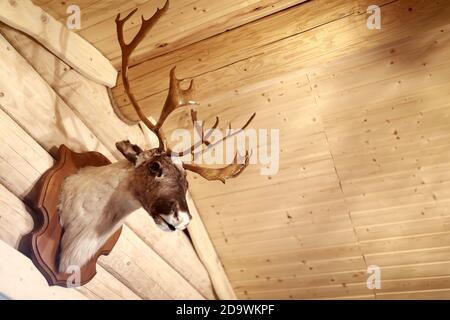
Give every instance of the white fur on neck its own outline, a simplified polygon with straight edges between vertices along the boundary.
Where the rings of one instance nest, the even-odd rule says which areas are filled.
[[[82,169],[76,174],[69,177],[64,181],[60,197],[59,209],[61,226],[65,229],[61,243],[60,266],[60,272],[66,272],[69,266],[84,266],[104,244],[114,232],[118,230],[126,217],[141,206],[130,191],[130,183],[132,179],[133,168],[128,161],[124,160],[107,166],[97,167],[87,167]],[[98,227],[103,226],[101,231]]]

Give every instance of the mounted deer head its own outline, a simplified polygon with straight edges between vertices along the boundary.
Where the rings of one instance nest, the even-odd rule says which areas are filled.
[[[123,29],[125,23],[138,9],[131,11],[124,19],[120,20],[120,14],[116,17],[117,34],[122,53],[122,68],[121,72],[124,89],[140,119],[157,137],[159,142],[159,147],[148,151],[143,151],[137,146],[125,141],[116,144],[117,147],[128,160],[132,162],[136,169],[136,195],[144,208],[148,211],[158,225],[174,230],[176,228],[184,228],[191,219],[185,198],[188,186],[185,170],[194,172],[209,180],[219,180],[224,183],[226,179],[238,176],[248,164],[248,152],[242,165],[236,162],[220,169],[212,169],[190,164],[183,164],[181,168],[172,161],[172,155],[182,156],[189,152],[194,155],[195,150],[203,144],[211,149],[212,145],[208,140],[209,136],[201,132],[201,142],[185,151],[177,153],[173,152],[165,145],[161,129],[164,123],[171,113],[180,108],[197,104],[192,98],[194,90],[192,79],[188,88],[183,90],[180,85],[181,81],[175,77],[175,67],[170,70],[170,82],[168,95],[157,122],[153,123],[147,118],[131,90],[128,78],[128,67],[130,55],[165,11],[168,7],[169,1],[167,0],[163,8],[158,10],[148,21],[142,16],[141,28],[130,43],[125,43]],[[195,111],[191,110],[192,121],[194,125],[197,119]],[[251,122],[255,115],[253,115],[241,130],[245,128]],[[224,140],[240,132],[239,131],[225,137]],[[218,117],[213,128],[218,127]],[[217,141],[215,145],[223,141]]]
[[[90,167],[82,169],[76,174],[67,178],[64,183],[61,194],[59,208],[61,225],[65,228],[61,244],[60,272],[64,272],[71,265],[83,266],[122,224],[126,216],[142,206],[146,210],[160,228],[166,231],[184,230],[191,219],[186,200],[188,185],[186,178],[186,170],[196,173],[208,180],[217,180],[225,183],[226,179],[236,177],[248,166],[249,156],[247,152],[243,161],[238,161],[237,154],[233,163],[221,168],[207,168],[194,164],[185,163],[176,164],[171,157],[179,157],[190,154],[194,157],[210,149],[229,138],[239,133],[248,126],[255,116],[254,113],[240,130],[229,132],[224,138],[213,143],[208,140],[213,130],[207,133],[195,126],[197,115],[195,111],[191,109],[191,119],[201,139],[183,152],[174,152],[165,145],[161,129],[165,121],[175,110],[198,104],[192,98],[194,90],[192,81],[187,89],[182,89],[175,75],[175,67],[170,72],[170,82],[168,95],[157,122],[153,123],[146,117],[131,90],[128,78],[128,66],[130,55],[168,7],[168,0],[162,9],[158,9],[148,21],[142,17],[142,25],[134,39],[127,45],[124,40],[123,27],[126,21],[135,13],[137,8],[121,20],[119,14],[116,19],[118,39],[122,52],[122,78],[125,91],[142,122],[157,136],[159,144],[156,149],[144,150],[128,141],[116,142],[116,147],[128,161],[121,161],[104,167]],[[219,120],[216,116],[216,121],[212,129],[218,128]]]

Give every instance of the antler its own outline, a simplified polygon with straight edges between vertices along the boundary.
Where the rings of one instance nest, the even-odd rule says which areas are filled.
[[[194,127],[200,137],[200,141],[198,141],[185,150],[180,152],[174,152],[168,149],[168,153],[176,156],[181,157],[189,153],[191,153],[194,157],[199,154],[203,153],[223,142],[227,139],[232,137],[238,134],[244,130],[253,120],[257,113],[253,113],[251,117],[247,121],[241,128],[235,131],[231,131],[231,123],[228,124],[229,130],[226,136],[221,139],[216,141],[212,144],[208,139],[212,134],[214,130],[218,127],[219,122],[219,118],[217,115],[214,125],[208,130],[206,135],[203,129],[203,125],[198,126],[197,112],[191,109],[191,119]],[[194,154],[195,150],[203,144],[207,147]]]
[[[176,78],[175,73],[175,67],[170,70],[170,81],[168,95],[165,102],[158,120],[155,124],[150,121],[143,112],[137,100],[131,90],[128,78],[129,60],[130,56],[134,50],[144,38],[168,7],[169,0],[167,0],[163,8],[157,10],[155,14],[149,19],[145,19],[142,15],[142,23],[139,31],[130,43],[125,43],[123,27],[126,21],[130,19],[132,15],[136,13],[137,8],[130,12],[124,19],[120,19],[120,12],[115,19],[118,38],[122,53],[122,78],[125,91],[141,121],[158,137],[159,144],[159,148],[162,152],[165,148],[169,154],[183,156],[189,152],[193,155],[196,148],[205,144],[206,149],[201,149],[199,153],[203,153],[242,131],[251,123],[256,114],[254,113],[242,128],[231,133],[231,122],[229,125],[230,130],[227,135],[220,140],[211,143],[208,139],[219,124],[219,118],[216,116],[216,122],[206,135],[203,131],[203,125],[199,128],[197,122],[197,112],[191,109],[191,117],[195,129],[201,137],[201,141],[191,146],[189,149],[182,152],[174,153],[164,146],[163,135],[160,130],[168,116],[177,109],[185,106],[198,104],[192,98],[194,91],[192,79],[187,89],[181,89],[181,81]],[[183,164],[183,167],[187,170],[197,173],[208,180],[219,180],[225,183],[226,178],[232,178],[237,176],[249,165],[249,156],[247,151],[245,156],[245,160],[243,164],[238,164],[236,155],[232,164],[222,168],[205,168],[192,164]]]
[[[142,23],[139,31],[129,44],[125,43],[123,28],[125,24],[138,9],[134,9],[124,18],[120,20],[120,12],[117,16],[115,21],[116,23],[118,39],[122,53],[122,78],[125,91],[140,119],[151,131],[155,133],[158,138],[159,144],[159,149],[164,149],[164,144],[162,135],[160,130],[167,117],[175,110],[183,106],[197,104],[192,100],[193,90],[193,82],[191,81],[189,88],[185,90],[181,89],[180,82],[175,75],[175,67],[170,72],[170,79],[169,92],[159,119],[156,124],[152,123],[143,112],[137,100],[131,90],[128,78],[129,60],[130,56],[133,51],[144,38],[153,26],[167,9],[169,1],[167,0],[163,8],[157,10],[155,14],[149,19],[145,19],[142,15]]]
[[[207,168],[192,164],[183,163],[183,168],[190,171],[194,172],[200,175],[204,178],[210,181],[215,180],[219,180],[225,184],[225,180],[229,178],[233,178],[239,176],[249,164],[249,155],[247,150],[245,157],[245,162],[242,164],[238,164],[237,157],[237,153],[232,164],[222,168]]]
[[[230,129],[225,137],[212,143],[208,140],[209,138],[217,127],[219,123],[219,117],[216,116],[215,124],[205,133],[203,129],[203,123],[199,128],[197,117],[197,112],[191,109],[191,119],[195,129],[200,137],[200,140],[184,151],[177,153],[169,151],[172,155],[183,156],[190,152],[195,160],[197,155],[201,154],[223,142],[227,139],[242,132],[252,121],[256,115],[255,112],[244,125],[238,130],[231,132],[231,123],[229,123],[229,129]],[[244,163],[239,164],[237,160],[237,153],[233,162],[229,165],[222,168],[206,168],[193,164],[183,163],[184,169],[197,173],[207,180],[219,180],[224,184],[226,179],[236,177],[249,165],[249,155],[247,150]],[[204,145],[207,147],[198,152],[194,152],[197,148]]]
[[[173,67],[170,72],[170,79],[169,92],[157,123],[155,128],[158,132],[162,126],[164,122],[171,113],[177,109],[189,105],[198,105],[192,98],[194,92],[193,81],[191,79],[188,89],[182,89],[180,83],[181,85],[181,80],[178,80],[175,75],[175,67]]]

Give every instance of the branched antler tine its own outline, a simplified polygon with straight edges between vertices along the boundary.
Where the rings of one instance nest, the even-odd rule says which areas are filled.
[[[191,147],[191,149],[194,149],[200,145],[204,143],[207,146],[211,144],[212,143],[208,141],[208,138],[212,135],[213,131],[217,128],[219,122],[219,118],[217,117],[216,116],[216,121],[212,128],[208,129],[208,131],[205,136],[205,133],[203,129],[203,126],[198,127],[197,122],[197,113],[195,110],[191,109],[191,117],[194,128],[197,132],[199,135],[201,139],[201,143],[194,147]]]
[[[137,34],[129,44],[125,43],[123,27],[128,20],[136,13],[137,9],[135,9],[128,14],[124,19],[120,19],[120,12],[116,18],[117,36],[122,54],[122,80],[125,91],[139,118],[149,129],[155,133],[158,138],[160,148],[164,148],[164,143],[161,135],[156,127],[147,117],[142,110],[135,96],[131,91],[128,79],[128,67],[130,56],[133,51],[144,38],[156,22],[167,9],[169,6],[169,0],[167,0],[163,7],[160,9],[158,8],[153,16],[146,20],[142,15],[142,24]]]
[[[169,1],[167,0],[164,6],[160,9],[158,8],[155,14],[147,20],[142,15],[142,23],[139,31],[129,44],[125,43],[123,27],[127,20],[128,20],[136,13],[137,9],[135,9],[128,14],[124,19],[120,19],[120,12],[117,16],[115,21],[116,23],[118,40],[122,53],[122,66],[121,70],[123,83],[125,91],[129,99],[141,121],[153,132],[155,133],[158,138],[160,149],[164,146],[163,140],[161,135],[158,131],[155,124],[152,123],[143,112],[137,100],[131,91],[128,76],[129,59],[132,52],[143,39],[152,27],[166,10],[167,10]]]
[[[120,19],[120,13],[116,16],[115,23],[116,21],[118,40],[119,38],[119,43],[121,47],[126,46],[124,39],[123,26],[126,22],[138,9],[137,8],[133,10],[125,17],[126,18]]]
[[[164,105],[157,123],[156,126],[156,130],[160,129],[169,115],[178,108],[183,107],[189,105],[196,105],[199,104],[195,102],[192,97],[194,93],[193,79],[190,82],[190,86],[186,89],[181,89],[181,80],[177,79],[175,73],[176,67],[173,67],[170,72],[170,78],[169,91]]]
[[[187,149],[181,152],[175,152],[170,151],[171,153],[181,157],[189,153],[191,153],[200,146],[204,144],[206,145],[206,148],[198,152],[197,154],[205,153],[205,152],[223,142],[227,139],[236,135],[243,131],[252,122],[256,115],[255,112],[240,129],[231,133],[231,123],[229,123],[229,128],[230,130],[226,136],[219,140],[212,143],[208,140],[209,138],[217,127],[219,123],[219,119],[216,115],[216,122],[205,136],[203,132],[199,133],[201,140],[196,143]],[[198,129],[195,125],[195,121],[197,121],[196,112],[191,109],[191,117],[193,121],[194,127],[198,133]]]
[[[141,26],[138,32],[130,43],[126,44],[124,40],[123,27],[127,20],[128,20],[135,14],[138,9],[137,8],[130,12],[124,19],[120,19],[120,12],[116,18],[116,22],[119,40],[121,47],[125,47],[127,49],[126,52],[127,58],[140,42],[144,39],[146,35],[157,21],[158,21],[161,15],[166,11],[168,7],[169,1],[167,1],[161,9],[157,9],[153,16],[146,20],[142,14],[141,18],[141,22],[142,20]]]
[[[206,134],[204,138],[205,142],[205,143],[207,146],[211,144],[208,139],[209,139],[209,138],[217,127],[218,127],[219,121],[219,117],[216,116],[216,121],[214,125],[209,129],[207,130],[209,130],[207,134]]]
[[[249,164],[249,155],[247,150],[245,157],[245,161],[242,165],[237,163],[237,153],[232,164],[222,168],[207,168],[203,167],[193,164],[183,164],[184,169],[196,173],[200,175],[204,178],[211,181],[214,180],[218,180],[225,184],[225,179],[234,178],[240,175]]]
[[[205,134],[202,127],[200,128],[196,125],[197,119],[197,113],[195,110],[191,109],[191,118],[194,128],[197,132],[200,137],[200,140],[195,143],[185,150],[180,152],[174,152],[169,149],[167,153],[175,155],[181,157],[190,153],[194,155],[193,153],[198,147],[204,145],[208,146],[212,143],[208,140],[214,131],[218,126],[219,122],[219,119],[216,115],[216,120],[213,126],[209,129],[207,133]]]
[[[213,148],[219,144],[232,137],[238,134],[248,127],[248,125],[252,122],[256,115],[256,113],[253,113],[253,114],[245,124],[240,129],[235,131],[231,133],[231,123],[229,123],[229,131],[227,135],[221,139],[211,144],[209,144],[205,150],[202,150],[202,152],[205,152],[210,149]]]
[[[202,143],[204,138],[203,123],[199,126],[201,127],[198,126],[197,111],[191,109],[191,119],[193,126],[197,133],[200,137],[201,141],[202,142],[198,144],[201,145]],[[191,151],[193,151],[199,145],[193,145],[195,146],[191,146]]]

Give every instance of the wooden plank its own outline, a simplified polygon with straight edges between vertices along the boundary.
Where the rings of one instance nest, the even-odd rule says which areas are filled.
[[[334,286],[339,285],[344,287],[349,284],[361,283],[367,280],[368,275],[365,268],[362,269],[359,269],[337,272],[313,274],[298,274],[300,273],[287,274],[282,277],[279,276],[257,277],[245,279],[239,279],[233,280],[237,292],[242,293],[242,291],[258,291],[262,293],[265,290],[270,291],[304,289],[320,287]]]
[[[60,58],[82,74],[91,79],[107,86],[112,87],[116,84],[117,72],[111,64],[98,50],[77,34],[69,30],[62,24],[46,13],[40,7],[36,6],[29,0],[11,1],[1,1],[0,6],[0,21],[9,25],[16,29],[28,34],[34,38]]]
[[[33,219],[28,211],[29,209],[21,200],[16,197],[1,185],[0,184],[1,195],[0,193],[1,200],[0,204],[2,209],[1,218],[2,223],[0,228],[1,236],[1,240],[14,248],[18,249],[21,238],[30,232],[33,228]]]
[[[239,1],[219,1],[211,2],[199,0],[192,1],[182,0],[170,2],[170,9],[155,27],[151,37],[144,40],[142,47],[137,49],[142,57],[137,60],[143,61],[150,57],[161,55],[183,46],[209,37],[270,15],[275,12],[282,11],[291,6],[295,6],[306,1],[298,0],[269,1],[253,0],[245,2]],[[70,3],[80,6],[82,13],[81,30],[74,30],[105,53],[109,52],[108,57],[114,59],[117,67],[120,62],[117,58],[120,54],[120,50],[116,44],[114,19],[119,11],[123,16],[136,7],[147,17],[153,13],[157,5],[162,6],[163,1],[135,0],[131,1],[127,0],[85,1],[77,0]],[[61,22],[65,23],[67,16],[66,9],[68,5],[64,2],[53,0],[46,3],[34,2]],[[137,32],[137,25],[139,21],[138,14],[127,27],[127,36]]]
[[[285,289],[261,291],[248,291],[244,294],[247,299],[271,299],[275,300],[294,299],[330,299],[340,297],[365,296],[372,294],[372,290],[368,289],[366,283],[358,283],[341,285],[331,286],[317,287],[283,290]]]
[[[416,203],[379,209],[371,211],[352,213],[352,221],[354,221],[356,226],[369,226],[378,223],[379,221],[383,221],[387,223],[392,222],[411,221],[415,221],[419,219],[427,218],[444,217],[448,215],[450,207],[449,200],[437,202],[433,201],[416,204]],[[375,216],[378,220],[378,222],[374,219]]]
[[[450,275],[448,269],[450,262],[446,261],[442,262],[438,261],[438,262],[419,264],[405,265],[397,266],[381,267],[382,280],[401,280],[406,281],[406,279],[418,278],[435,277],[446,277]]]
[[[384,293],[377,294],[377,300],[450,300],[450,290],[446,289],[442,290],[431,290],[427,291],[425,290],[421,291],[409,292]]]
[[[1,240],[0,241],[0,257],[3,262],[0,266],[0,292],[9,299],[22,300],[86,300],[86,296],[74,289],[69,289],[56,286],[49,287],[45,279],[30,260]]]
[[[99,151],[112,160],[112,155],[95,137],[85,125],[53,90],[14,48],[6,41],[4,37],[0,35],[0,67],[1,71],[0,90],[0,107],[35,139],[49,150],[54,147],[64,143],[69,145],[75,151]],[[52,134],[48,134],[49,127],[56,131]],[[45,140],[41,139],[45,134]]]
[[[178,271],[181,276],[201,293],[206,299],[216,299],[216,297],[210,277],[210,275],[195,250],[192,243],[184,232],[167,233],[161,230],[149,219],[148,214],[145,210],[138,210],[128,217],[125,224],[135,233],[167,263],[173,268]]]
[[[74,112],[106,147],[117,158],[121,160],[122,156],[115,146],[115,142],[123,140],[129,140],[145,149],[149,147],[147,140],[138,125],[128,125],[119,119],[114,113],[107,90],[104,86],[87,79],[57,57],[52,54],[34,40],[19,32],[6,26],[0,26],[0,32],[28,62]]]
[[[441,27],[424,32],[419,41],[411,39],[364,54],[354,55],[331,62],[327,71],[321,69],[311,77],[313,87],[317,87],[316,96],[323,111],[323,121],[330,138],[330,146],[356,229],[361,248],[368,263],[382,266],[382,287],[375,295],[380,299],[446,297],[448,271],[448,258],[446,251],[448,233],[447,210],[449,195],[446,191],[449,178],[446,174],[449,162],[446,151],[447,124],[441,120],[447,117],[448,102],[445,98],[448,94],[449,77],[439,71],[448,69],[448,46],[439,46],[441,39],[446,43],[447,36]],[[362,94],[370,91],[384,92],[381,98],[363,102]],[[416,46],[436,49],[419,54]],[[370,80],[361,76],[363,74],[374,74]],[[350,108],[344,101],[353,101]],[[314,81],[315,76],[322,80]],[[344,106],[337,110],[336,106]]]
[[[317,26],[353,13],[353,4],[346,1],[333,1],[315,0],[310,3],[306,3],[284,11],[253,22],[234,30],[190,45],[188,50],[183,49],[174,51],[156,58],[147,60],[129,69],[129,78],[133,86],[134,91],[138,98],[145,89],[147,96],[167,88],[167,83],[160,80],[166,78],[172,66],[177,65],[177,72],[182,78],[191,77],[224,67],[237,61],[263,53],[261,48],[280,39],[289,37],[313,28]],[[113,93],[120,106],[124,100],[129,103],[125,96],[120,78],[117,87],[113,89]],[[318,15],[317,10],[319,6],[322,14]],[[158,79],[157,84],[153,79]]]
[[[95,277],[87,284],[80,288],[78,290],[88,296],[93,295],[93,299],[121,300],[141,300],[142,298],[133,291],[122,282],[115,278],[114,276],[99,265],[97,265],[97,273]]]
[[[442,217],[444,218],[427,219],[423,219],[416,221],[391,224],[385,224],[368,227],[357,228],[358,238],[362,240],[377,240],[382,239],[416,235],[417,234],[427,234],[443,232],[450,232],[450,217]]]
[[[235,0],[229,1],[217,1],[197,0],[193,1],[185,0],[171,1],[168,12],[159,20],[152,30],[152,36],[145,38],[130,59],[132,65],[144,61],[150,57],[155,57],[237,27],[269,15],[273,13],[301,3],[306,0],[284,0],[280,1],[270,0],[251,0],[243,2]],[[113,63],[117,68],[120,64],[120,51],[116,39],[114,18],[118,12],[114,10],[102,21],[90,27],[84,28],[78,32],[103,52]],[[140,22],[140,13],[147,17],[153,14],[157,6],[162,6],[165,1],[149,1],[144,3],[136,3],[133,8],[138,8],[139,12],[130,21],[125,27],[125,35],[128,39],[138,31]],[[123,16],[130,11],[120,3],[113,2],[115,7],[119,6]]]
[[[86,20],[88,20],[87,13],[86,11],[90,12],[93,10],[99,15],[102,11],[108,9],[100,5],[105,2],[105,4],[109,5],[110,12],[112,9],[111,7],[112,3],[108,1],[86,0],[76,1],[69,3],[63,1],[55,0],[31,0],[35,5],[39,6],[46,12],[51,15],[57,20],[64,24],[65,24],[69,15],[67,12],[68,7],[73,4],[78,6],[82,13],[81,28],[87,28]],[[139,2],[145,1],[149,1],[147,0],[142,0]],[[134,1],[128,1],[133,4]],[[76,28],[74,31],[77,32]]]
[[[149,248],[145,249],[146,245],[134,232],[125,225],[120,238],[114,249],[109,256],[99,258],[99,264],[120,280],[127,286],[132,288],[139,296],[145,299],[170,299],[185,300],[190,299],[201,300],[205,299],[193,286],[189,285],[187,281],[155,252]]]
[[[8,189],[15,194],[22,198],[28,193],[30,189],[39,178],[40,174],[44,172],[53,165],[53,158],[46,152],[24,131],[7,115],[0,109],[0,139],[2,146],[0,156],[0,182]]]
[[[265,225],[260,228],[253,226],[251,230],[245,229],[240,223],[236,223],[234,228],[230,225],[230,231],[218,228],[215,232],[211,231],[209,232],[215,237],[219,237],[221,232],[226,238],[228,243],[243,243],[260,240],[284,238],[281,234],[301,234],[302,236],[306,236],[319,233],[324,234],[336,231],[354,228],[347,213],[344,215],[337,216],[331,221],[324,220],[317,223],[306,223],[294,221],[292,218],[279,219],[279,221],[272,224],[271,226]],[[265,221],[261,221],[261,225],[263,225]]]
[[[177,62],[180,77],[193,77],[197,79],[198,99],[205,103],[220,92],[232,90],[241,86],[248,86],[249,82],[258,82],[274,76],[293,72],[335,58],[362,48],[369,49],[394,40],[392,37],[399,39],[417,34],[416,30],[423,32],[421,21],[427,20],[434,15],[433,24],[428,28],[437,27],[444,22],[446,5],[442,3],[431,7],[425,1],[417,1],[414,6],[415,10],[409,11],[410,3],[402,1],[387,5],[383,10],[383,32],[373,32],[366,27],[366,14],[358,14],[351,3],[347,2],[345,18],[339,19],[334,18],[323,21],[323,24],[314,29],[275,41],[259,48],[260,54],[245,55],[239,59],[229,58],[221,63],[224,67],[211,69],[207,68],[198,72],[197,64]],[[142,86],[137,79],[134,85],[136,94],[145,106],[152,99],[157,106],[162,97],[154,98],[150,96],[167,88],[167,83],[161,81],[167,77],[167,70],[160,70],[155,72],[155,79],[151,79],[153,72],[142,77]],[[201,44],[208,57],[204,59],[206,67],[212,59],[221,61],[222,53],[225,49],[230,52],[240,52],[240,42],[234,41],[234,47],[216,45],[217,50],[207,50],[208,46],[207,42]],[[117,101],[120,106],[128,105],[122,109],[124,114],[134,119],[135,115],[125,98],[121,96]],[[236,34],[228,33],[221,35],[221,41],[232,41],[242,31],[246,30],[235,30]],[[334,3],[329,11],[324,11],[323,15],[334,14],[344,11]],[[277,30],[286,24],[282,16],[271,30]],[[244,36],[251,43],[257,29]],[[182,49],[191,57],[198,57],[190,52],[191,47]],[[360,5],[366,8],[370,5],[370,1],[360,1]],[[203,80],[208,76],[207,87],[202,87]],[[315,12],[314,0],[308,5],[314,7],[309,9]],[[411,25],[415,28],[404,29],[404,25]],[[176,60],[169,63],[166,68],[175,64]],[[165,65],[154,61],[155,66]],[[388,39],[383,35],[387,34],[393,36]],[[152,89],[153,84],[157,84],[158,88]],[[152,114],[150,107],[146,114]],[[406,10],[408,15],[400,15]],[[356,13],[348,16],[348,12]],[[331,33],[327,30],[337,30]],[[217,77],[211,77],[215,73]]]
[[[209,274],[218,298],[224,300],[233,300],[237,299],[232,287],[218,256],[210,239],[193,201],[189,194],[187,194],[187,199],[190,212],[192,216],[192,221],[188,226],[188,230],[193,244],[198,254]]]
[[[380,253],[402,251],[435,248],[442,247],[446,247],[450,238],[450,232],[443,232],[441,233],[437,233],[416,235],[407,237],[402,237],[385,239],[373,241],[366,241],[360,242],[361,248],[365,254],[375,254]]]
[[[373,254],[369,254],[365,255],[365,259],[369,265],[377,265],[381,267],[393,267],[405,265],[409,265],[424,264],[438,262],[448,261],[450,255],[448,247],[438,247],[436,248],[426,248],[422,249],[392,252]]]
[[[234,281],[264,278],[268,280],[274,278],[274,280],[286,277],[286,274],[297,275],[303,275],[307,276],[327,273],[331,270],[336,273],[347,271],[360,270],[365,270],[365,264],[364,259],[361,255],[356,257],[332,260],[332,259],[313,261],[308,261],[304,260],[291,263],[282,263],[278,264],[276,260],[259,265],[255,265],[251,266],[247,265],[243,265],[235,269],[229,269],[228,273]]]

